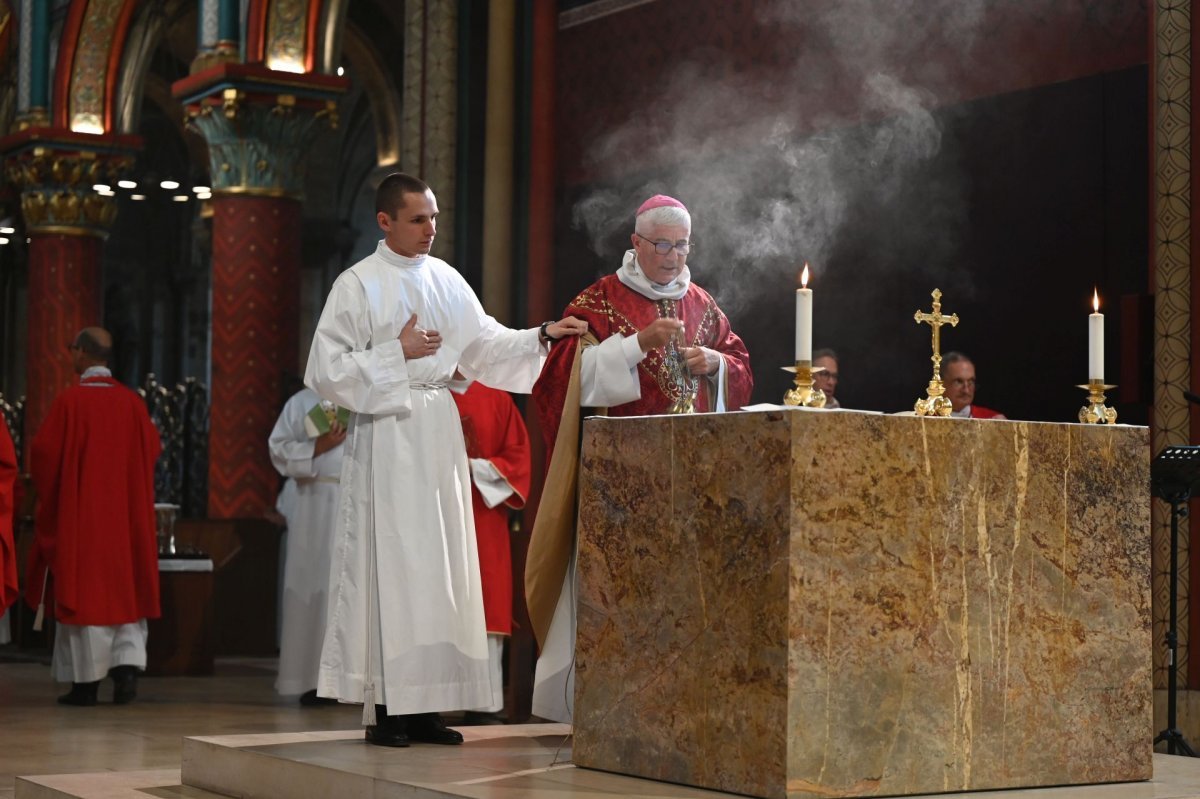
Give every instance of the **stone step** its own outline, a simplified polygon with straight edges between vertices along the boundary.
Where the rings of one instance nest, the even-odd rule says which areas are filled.
[[[397,750],[366,744],[362,730],[190,738],[184,739],[181,770],[184,784],[220,793],[263,799],[324,799],[334,796],[369,796],[375,799],[484,799],[505,796],[533,799],[616,796],[650,799],[714,799],[733,795],[575,767],[571,762],[571,726],[560,724],[530,724],[457,728],[466,738],[462,746],[419,744]]]
[[[230,799],[225,795],[182,785],[179,768],[18,777],[15,783],[15,799],[159,799],[164,797],[186,799]]]
[[[401,750],[366,745],[361,730],[184,738],[181,768],[17,778],[15,799],[229,799],[236,796],[257,799],[325,799],[344,796],[368,796],[374,799],[495,799],[500,796],[527,799],[595,799],[618,796],[636,799],[715,799],[734,795],[575,767],[571,762],[571,728],[567,725],[548,724],[459,728],[466,740],[463,746],[414,745]],[[1153,757],[1154,777],[1150,781],[1120,784],[942,794],[936,799],[1082,799],[1200,799],[1200,760],[1157,754]]]

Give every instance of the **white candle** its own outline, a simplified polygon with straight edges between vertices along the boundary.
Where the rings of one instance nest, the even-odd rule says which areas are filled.
[[[809,276],[809,268],[806,262],[801,278],[802,287],[796,290],[795,357],[797,361],[812,361],[812,290],[807,288],[807,284]]]
[[[1088,333],[1089,380],[1104,382],[1104,316],[1098,310],[1098,292],[1094,291],[1093,307],[1095,311],[1089,315]]]

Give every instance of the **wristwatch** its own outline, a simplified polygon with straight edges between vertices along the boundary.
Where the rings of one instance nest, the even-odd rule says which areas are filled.
[[[552,321],[545,321],[540,325],[539,332],[539,338],[543,340],[551,342],[559,340],[562,337],[553,337],[548,334],[548,327],[556,322]]]

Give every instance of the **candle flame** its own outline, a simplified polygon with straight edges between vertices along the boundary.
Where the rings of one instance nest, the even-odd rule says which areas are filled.
[[[1098,290],[1094,288],[1093,305],[1094,312],[1098,313],[1099,305]]]
[[[807,261],[804,266],[803,270],[801,274],[801,280],[802,288],[807,288],[807,284],[810,276],[809,271],[809,266]]]

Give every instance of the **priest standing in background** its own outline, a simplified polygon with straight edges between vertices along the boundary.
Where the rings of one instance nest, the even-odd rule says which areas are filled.
[[[311,706],[336,702],[316,696],[317,677],[326,621],[330,564],[333,557],[333,543],[345,430],[335,415],[327,414],[318,395],[306,387],[292,396],[285,404],[268,439],[269,456],[276,470],[296,484],[290,501],[279,509],[286,521],[286,547],[281,608],[282,626],[276,692],[286,696],[300,695],[300,705]]]
[[[147,620],[160,614],[154,479],[155,464],[161,448],[158,432],[150,419],[143,398],[115,380],[107,366],[112,350],[112,335],[100,327],[83,329],[68,348],[80,382],[58,394],[31,444],[30,468],[37,495],[36,532],[25,599],[38,606],[39,617],[51,602],[57,625],[52,657],[54,679],[73,683],[71,691],[58,699],[61,704],[81,706],[96,705],[100,681],[110,675],[114,681],[113,703],[126,704],[136,697],[137,674],[146,667]]]
[[[431,188],[415,177],[396,172],[383,180],[376,192],[376,221],[384,235],[375,252],[342,273],[332,286],[312,342],[305,380],[321,397],[351,410],[341,479],[342,495],[335,534],[328,617],[317,694],[363,705],[367,742],[384,746],[408,746],[410,741],[458,745],[463,736],[445,726],[439,712],[487,706],[493,694],[471,500],[470,474],[459,415],[447,385],[456,375],[501,389],[522,392],[531,390],[552,340],[586,331],[586,324],[570,318],[525,330],[510,330],[486,314],[470,286],[452,266],[429,254],[436,234],[437,202]]]
[[[14,445],[5,420],[0,415],[0,644],[7,643],[11,640],[7,610],[18,598],[18,586],[13,524],[15,509],[15,485],[18,474],[18,467]]]
[[[477,382],[452,381],[450,387],[461,419],[472,483],[472,504],[480,568],[492,685],[492,700],[484,706],[469,710],[464,717],[464,723],[496,723],[504,706],[502,673],[504,642],[512,634],[513,582],[509,511],[524,508],[530,486],[530,446],[526,426],[510,395]]]
[[[612,416],[632,416],[684,411],[715,412],[738,409],[749,401],[753,384],[748,352],[713,298],[693,282],[686,261],[691,248],[691,216],[683,204],[674,198],[656,194],[638,207],[631,244],[619,269],[585,289],[564,311],[589,323],[586,338],[555,344],[533,393],[548,452],[548,474],[532,536],[526,567],[526,594],[532,626],[540,649],[534,692],[533,714],[558,721],[569,721],[573,688],[572,663],[575,637],[573,560],[580,407],[589,407]]]

